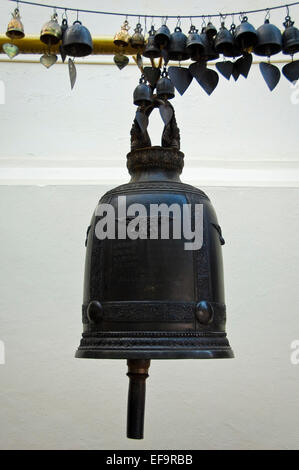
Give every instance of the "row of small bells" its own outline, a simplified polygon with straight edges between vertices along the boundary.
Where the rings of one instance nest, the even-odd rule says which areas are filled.
[[[285,28],[283,33],[266,17],[263,25],[256,30],[253,25],[248,22],[248,17],[243,14],[239,27],[233,23],[228,30],[222,20],[219,32],[210,21],[199,33],[195,26],[191,25],[188,36],[183,33],[181,27],[177,25],[172,34],[165,23],[156,32],[154,26],[151,27],[147,41],[145,41],[140,23],[137,23],[134,33],[130,38],[128,21],[126,20],[114,38],[114,42],[119,48],[119,52],[114,58],[116,65],[121,69],[130,61],[124,54],[125,48],[129,45],[137,50],[145,57],[149,58],[154,68],[154,59],[163,57],[166,64],[171,60],[181,62],[190,59],[196,63],[191,65],[189,69],[179,67],[181,71],[174,71],[174,67],[169,67],[175,86],[182,95],[187,88],[194,76],[200,83],[209,95],[217,85],[218,80],[212,70],[206,69],[205,65],[208,61],[218,59],[220,53],[225,57],[240,58],[234,62],[228,60],[216,63],[217,70],[228,80],[232,74],[236,81],[241,73],[247,79],[252,61],[251,51],[260,56],[265,56],[269,58],[281,51],[292,56],[299,51],[299,31],[295,26],[289,15],[287,15],[283,24]],[[268,62],[262,62],[259,67],[270,90],[274,89],[280,78],[280,72],[278,68]],[[287,79],[294,83],[299,77],[299,61],[293,61],[283,66],[283,72]]]
[[[58,22],[58,16],[55,11],[50,20],[43,25],[40,35],[40,40],[48,46],[48,51],[40,57],[40,61],[47,69],[57,62],[57,55],[51,52],[51,47],[58,44],[61,40],[60,52],[64,63],[66,56],[75,57],[83,57],[91,54],[93,49],[92,38],[89,30],[77,19],[69,28],[67,18],[63,18],[61,26]],[[8,25],[6,34],[11,40],[24,38],[25,35],[23,26],[18,8],[16,8],[12,14],[12,18]],[[12,43],[6,43],[2,46],[4,51],[12,60],[19,52],[18,46]],[[76,68],[73,60],[70,57],[68,62],[71,84],[72,89],[76,79]]]

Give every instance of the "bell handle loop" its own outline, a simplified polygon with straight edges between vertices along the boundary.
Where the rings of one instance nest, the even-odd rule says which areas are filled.
[[[73,23],[73,25],[78,24],[82,25],[82,22],[80,20],[76,19]]]
[[[182,32],[182,30],[180,26],[176,26],[174,30],[174,32]]]
[[[268,8],[264,11],[266,11],[265,18],[265,23],[269,23],[270,17],[270,9]]]

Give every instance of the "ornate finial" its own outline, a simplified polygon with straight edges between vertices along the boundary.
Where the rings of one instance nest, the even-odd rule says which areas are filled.
[[[151,147],[151,141],[147,131],[149,117],[154,108],[158,108],[163,121],[165,125],[162,135],[161,143],[163,148],[174,148],[178,150],[180,149],[180,135],[175,116],[175,112],[173,107],[168,100],[163,100],[154,95],[152,102],[148,105],[142,105],[138,107],[131,130],[131,150],[141,149],[142,148]]]

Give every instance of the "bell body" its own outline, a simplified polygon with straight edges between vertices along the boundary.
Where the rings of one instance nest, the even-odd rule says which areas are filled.
[[[282,52],[285,54],[291,54],[291,55],[296,53],[299,52],[299,30],[292,24],[285,28],[285,30],[282,35],[282,44],[283,42]]]
[[[75,57],[83,57],[91,54],[93,48],[91,35],[88,29],[82,25],[80,21],[75,21],[72,26],[65,31],[63,35],[62,45],[65,52],[68,56]]]
[[[108,192],[100,199],[100,204],[109,204],[114,209],[116,226],[119,220],[127,228],[132,220],[132,213],[126,211],[134,204],[142,204],[147,210],[146,224],[148,228],[155,217],[150,212],[151,205],[164,204],[168,207],[174,204],[181,209],[188,203],[191,210],[191,226],[195,228],[195,206],[199,204],[203,211],[202,236],[202,245],[198,250],[186,249],[186,238],[138,238],[120,237],[117,232],[115,238],[100,239],[97,235],[97,225],[100,219],[96,210],[92,218],[87,237],[83,309],[83,336],[75,357],[86,358],[167,359],[184,358],[223,358],[234,357],[225,334],[226,311],[224,297],[221,245],[223,241],[213,206],[205,193],[195,187],[181,183],[179,175],[183,166],[183,154],[175,148],[150,147],[131,151],[127,157],[131,181]],[[162,219],[156,218],[155,222],[160,224]]]
[[[161,56],[161,52],[160,48],[156,45],[155,38],[153,34],[150,34],[147,40],[146,45],[142,54],[144,55],[142,56],[152,59],[157,58]]]
[[[50,21],[49,21],[43,25],[40,35],[40,40],[44,43],[48,45],[53,45],[58,44],[62,36],[62,30],[55,16],[53,14],[53,16]]]
[[[268,22],[270,21],[265,19],[265,23],[257,29],[257,43],[254,49],[254,54],[261,56],[270,56],[276,54],[281,51],[282,47],[282,36],[280,30],[274,25]]]
[[[174,31],[171,35],[170,37],[169,48],[168,53],[169,51],[169,59],[172,60],[180,61],[187,60],[190,56],[186,48],[187,38],[185,34],[182,31],[180,27],[176,27]]]
[[[238,46],[242,51],[247,51],[245,52],[251,51],[256,44],[258,39],[257,37],[257,33],[253,25],[248,22],[247,17],[245,17],[242,21],[240,25],[236,28],[235,39],[236,42]]]
[[[12,14],[12,18],[7,27],[6,36],[13,40],[14,39],[21,39],[25,36],[24,29],[23,25],[21,21],[19,11],[17,7]]]

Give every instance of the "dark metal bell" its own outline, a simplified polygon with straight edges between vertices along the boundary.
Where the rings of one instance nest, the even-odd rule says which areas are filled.
[[[234,24],[232,24],[230,30],[230,32],[233,38],[233,43],[232,48],[227,48],[226,54],[223,54],[228,57],[234,57],[232,58],[238,57],[242,55],[242,51],[238,45],[236,41],[235,34],[236,36],[236,28]]]
[[[201,37],[198,33],[198,30],[192,25],[189,31],[189,33],[186,44],[186,48],[187,52],[191,58],[192,60],[196,61],[200,59],[200,58],[204,56],[205,47]]]
[[[144,79],[145,78],[141,78],[139,84],[135,89],[133,95],[133,101],[135,105],[140,106],[148,104],[152,102],[152,96],[153,96],[151,87],[147,85]]]
[[[149,36],[147,40],[146,45],[143,52],[143,56],[152,59],[157,58],[161,56],[161,51],[159,47],[157,45],[155,41],[155,36],[156,32],[155,31],[154,26],[152,26],[149,32]]]
[[[254,54],[261,56],[267,56],[269,57],[281,51],[282,47],[282,36],[280,30],[274,25],[269,22],[269,19],[266,19],[263,25],[260,26],[257,30],[257,34],[258,40],[256,45],[254,49]]]
[[[224,22],[222,22],[221,27],[215,38],[215,49],[217,53],[222,54],[225,56],[232,57],[233,55],[233,51],[234,39],[232,33],[225,27]]]
[[[168,103],[157,104],[168,109],[170,120],[163,131],[162,146],[151,146],[140,131],[136,118],[131,129],[131,151],[127,156],[127,166],[131,176],[130,182],[108,191],[101,199],[94,213],[87,233],[84,296],[82,309],[83,333],[76,357],[99,359],[127,359],[129,380],[127,437],[137,439],[143,439],[145,386],[151,359],[213,359],[234,357],[225,332],[226,317],[221,246],[224,242],[214,209],[207,195],[201,190],[181,182],[180,177],[183,167],[184,155],[179,149],[180,137],[172,106]],[[197,248],[185,247],[188,237],[185,233],[184,213],[188,218],[188,225],[200,238]],[[143,236],[132,236],[139,223],[144,225]],[[113,229],[108,236],[101,236],[101,227],[109,225]],[[170,236],[162,236],[161,229],[167,223]],[[174,235],[174,225],[181,227],[179,235]],[[134,216],[139,215],[137,226]],[[161,208],[152,212],[153,206]]]
[[[93,51],[92,40],[91,35],[88,29],[78,20],[76,20],[71,27],[67,28],[63,35],[62,45],[64,50],[68,56],[75,57],[83,57],[89,55]]]
[[[299,29],[294,26],[294,22],[292,21],[291,20],[289,16],[287,16],[284,23],[285,29],[282,35],[282,51],[284,54],[288,54],[292,55],[298,52],[299,52]]]
[[[187,60],[190,56],[187,50],[186,49],[187,38],[185,34],[184,34],[179,26],[177,26],[174,31],[171,35],[169,45],[169,59],[172,60],[180,61]]]
[[[244,52],[251,52],[256,44],[258,39],[256,30],[253,25],[248,22],[248,19],[245,15],[242,19],[241,24],[236,28],[235,37],[235,41],[240,49]]]
[[[219,58],[219,54],[215,51],[214,42],[213,40],[209,40],[206,33],[206,29],[204,26],[200,35],[201,40],[204,45],[204,56],[203,58],[207,61],[214,60],[218,58]]]
[[[162,47],[166,47],[169,43],[171,34],[170,35],[170,31],[166,24],[162,24],[162,25],[157,31],[155,34],[155,41],[156,45],[160,48]]]
[[[170,79],[168,78],[167,73],[165,70],[162,73],[162,77],[158,80],[156,88],[157,96],[158,98],[165,99],[170,99],[174,98],[175,95],[175,91],[174,86]]]
[[[209,21],[205,28],[205,31],[209,40],[211,40],[216,36],[217,32],[217,30],[215,26],[210,22]]]
[[[137,23],[136,27],[134,31],[134,34],[131,36],[130,41],[131,46],[136,49],[142,48],[144,45],[144,37],[142,33],[142,28],[140,23]]]

